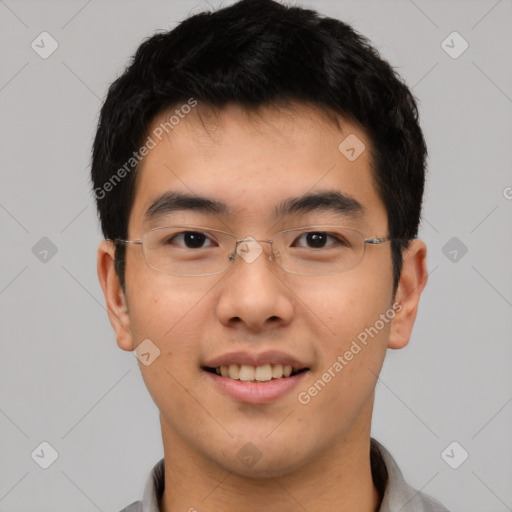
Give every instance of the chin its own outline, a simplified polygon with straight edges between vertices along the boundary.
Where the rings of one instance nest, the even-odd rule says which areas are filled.
[[[262,457],[253,466],[252,463],[246,464],[238,459],[230,460],[227,465],[224,459],[221,464],[225,469],[244,478],[260,480],[283,477],[291,474],[305,465],[305,462],[298,459],[290,461],[289,457],[274,457],[269,458],[262,455]]]
[[[229,453],[215,454],[213,458],[214,462],[225,470],[246,478],[258,480],[280,477],[292,474],[302,468],[314,459],[314,453],[307,450],[305,446],[301,444],[301,451],[297,452],[297,445],[286,446],[281,440],[277,443],[270,443],[268,439],[257,439],[253,442],[246,438],[237,440],[234,450],[234,457],[231,447]]]

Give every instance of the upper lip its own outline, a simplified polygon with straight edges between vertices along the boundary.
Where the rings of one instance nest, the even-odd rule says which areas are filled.
[[[274,364],[289,365],[295,370],[299,370],[308,368],[308,365],[300,361],[294,357],[282,352],[276,351],[267,351],[259,353],[252,353],[244,351],[238,351],[220,355],[209,360],[204,365],[204,367],[211,368],[216,368],[222,366],[228,366],[232,364],[242,365],[261,366],[268,364]]]

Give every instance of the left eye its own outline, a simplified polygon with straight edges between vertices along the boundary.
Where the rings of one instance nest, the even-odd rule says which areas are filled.
[[[189,232],[183,232],[173,236],[166,240],[166,244],[172,243],[176,243],[190,249],[207,247],[212,245],[211,241],[205,233],[199,232],[187,231]],[[206,241],[210,245],[203,245]]]
[[[294,243],[294,245],[301,247],[306,247],[318,249],[331,245],[335,243],[340,241],[337,238],[325,232],[310,232],[302,234],[298,237]],[[328,243],[329,239],[331,240],[331,243]],[[304,241],[301,243],[300,241]]]

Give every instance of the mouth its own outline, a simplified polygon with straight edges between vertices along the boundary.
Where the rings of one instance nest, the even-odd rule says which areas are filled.
[[[245,351],[227,353],[205,361],[201,366],[202,372],[214,389],[226,397],[239,403],[252,404],[268,404],[275,403],[289,395],[307,376],[311,372],[312,368],[292,355],[280,351],[268,350],[256,354]]]
[[[232,364],[228,365],[223,365],[215,367],[202,367],[205,371],[225,378],[247,382],[269,382],[275,380],[293,377],[308,370],[308,368],[295,368],[291,365],[273,364],[266,364],[255,366],[244,364]]]
[[[212,386],[222,394],[239,403],[258,405],[275,403],[291,393],[307,375],[310,369],[306,367],[293,366],[288,364],[272,363],[259,364],[258,366],[232,363],[218,366],[207,366],[201,367]]]

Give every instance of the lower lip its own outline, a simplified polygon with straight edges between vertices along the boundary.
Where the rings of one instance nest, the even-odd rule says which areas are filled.
[[[289,377],[285,377],[264,382],[242,381],[220,376],[207,371],[204,371],[221,392],[242,403],[257,404],[261,404],[270,403],[280,398],[297,386],[304,377],[309,371],[305,371]]]

